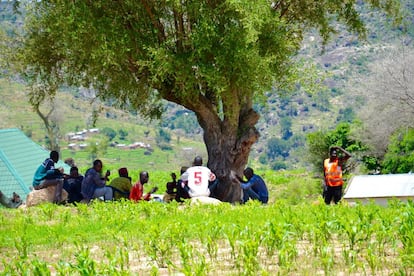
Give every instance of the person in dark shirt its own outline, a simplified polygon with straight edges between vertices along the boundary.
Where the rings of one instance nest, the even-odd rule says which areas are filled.
[[[177,192],[177,178],[175,173],[171,173],[171,175],[172,181],[166,183],[166,192],[165,192],[163,197],[163,201],[167,203],[172,202],[170,201],[175,200]]]
[[[189,199],[190,197],[190,195],[188,193],[188,185],[187,187],[185,183],[183,185],[182,181],[183,182],[181,178],[177,181],[177,191],[175,199],[178,202],[184,202],[184,199]],[[188,168],[189,167],[181,167],[180,174],[181,172],[181,176],[185,173]]]
[[[263,204],[267,204],[268,200],[268,190],[266,185],[263,179],[259,176],[255,174],[252,168],[249,167],[244,170],[243,174],[247,179],[247,181],[243,181],[243,179],[240,185],[243,191],[243,203],[246,203],[249,199],[258,200],[262,202]]]
[[[77,167],[75,167],[77,166],[71,167],[69,175],[65,175],[63,187],[68,193],[68,203],[75,203],[80,202],[83,198],[83,197],[81,193],[81,187],[83,179],[83,175],[80,175]]]
[[[103,177],[101,176],[103,165],[101,160],[97,159],[93,163],[93,167],[88,169],[85,174],[85,176],[82,182],[82,186],[81,191],[83,198],[82,202],[89,203],[93,199],[99,198],[103,197],[104,201],[112,201],[113,197],[113,192],[112,188],[105,185],[111,172],[108,170]]]

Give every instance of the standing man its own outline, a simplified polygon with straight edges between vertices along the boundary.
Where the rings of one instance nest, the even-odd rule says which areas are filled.
[[[55,163],[57,163],[59,159],[59,153],[56,151],[51,151],[49,158],[45,159],[43,163],[39,165],[34,175],[32,184],[34,189],[38,190],[46,188],[50,186],[55,186],[55,193],[53,203],[62,203],[62,195],[63,185],[64,181],[63,168],[55,168]]]
[[[99,198],[103,196],[105,201],[109,201],[113,199],[113,192],[111,187],[106,186],[106,182],[110,174],[109,169],[106,173],[104,177],[101,177],[101,174],[103,165],[101,160],[98,159],[93,162],[93,167],[88,169],[85,174],[84,178],[82,182],[81,191],[83,198],[82,202],[89,203],[91,199]]]
[[[268,195],[268,190],[266,185],[263,179],[258,175],[254,174],[253,168],[247,167],[244,171],[243,173],[247,180],[248,181],[243,181],[240,185],[243,191],[243,203],[246,203],[249,199],[258,200],[264,204],[267,204],[269,196]]]
[[[210,171],[210,169],[202,165],[203,161],[200,156],[196,156],[193,162],[193,166],[188,168],[182,175],[181,178],[183,187],[187,184],[188,189],[188,193],[191,198],[200,196],[204,196],[208,197],[210,194],[209,184],[217,178],[214,173]]]
[[[324,160],[324,174],[325,186],[324,199],[326,204],[329,205],[333,198],[335,205],[339,202],[342,197],[342,189],[344,181],[342,177],[342,168],[344,164],[351,156],[349,152],[338,146],[334,146],[330,148],[330,157]],[[341,156],[338,156],[338,151],[342,152]]]

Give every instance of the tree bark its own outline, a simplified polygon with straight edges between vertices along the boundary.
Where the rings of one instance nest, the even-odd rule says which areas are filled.
[[[204,141],[206,145],[208,156],[208,161],[207,165],[216,175],[219,181],[219,184],[213,196],[225,202],[240,202],[241,198],[241,190],[239,181],[234,178],[234,174],[243,178],[243,171],[247,163],[252,145],[259,139],[259,133],[255,127],[260,116],[252,109],[248,109],[238,117],[234,128],[234,123],[225,119],[221,120],[216,116],[211,113],[204,113],[196,112],[198,120],[204,131]]]
[[[218,110],[216,102],[217,98],[208,94],[199,94],[197,98],[179,98],[173,93],[169,93],[172,89],[173,82],[159,89],[164,99],[178,104],[194,112],[200,125],[204,132],[203,137],[206,147],[208,155],[207,167],[215,173],[219,181],[219,184],[213,196],[222,201],[229,202],[240,202],[241,198],[241,192],[240,183],[234,176],[236,175],[242,178],[244,169],[247,164],[252,145],[257,141],[260,135],[255,126],[260,117],[258,113],[252,109],[252,94],[246,93],[233,89],[227,93],[222,93],[221,97],[222,113]]]
[[[58,136],[55,132],[57,131],[57,127],[55,123],[54,122],[50,120],[50,116],[54,110],[54,106],[52,106],[47,115],[43,114],[40,110],[40,109],[39,105],[35,105],[34,108],[35,112],[36,112],[43,122],[47,132],[49,140],[49,149],[52,151],[56,151],[60,152],[60,147],[58,142],[57,141]]]

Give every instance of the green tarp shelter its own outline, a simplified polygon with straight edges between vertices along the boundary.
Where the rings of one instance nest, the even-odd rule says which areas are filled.
[[[50,151],[42,147],[34,142],[21,131],[18,129],[15,128],[11,129],[0,129],[0,189],[5,195],[10,197],[14,191],[19,194],[24,201],[31,189],[33,176],[37,168],[45,159],[49,157]],[[70,167],[61,160],[58,161],[57,167],[64,167],[65,173],[69,173]]]

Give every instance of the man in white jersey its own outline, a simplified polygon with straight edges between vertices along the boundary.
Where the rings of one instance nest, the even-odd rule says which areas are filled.
[[[210,181],[214,181],[216,178],[215,174],[211,172],[209,168],[202,166],[202,159],[200,156],[196,156],[193,162],[193,166],[187,169],[185,173],[181,177],[182,182],[184,185],[187,181],[188,191],[191,198],[195,197],[204,196],[208,197],[210,195],[209,184]]]

